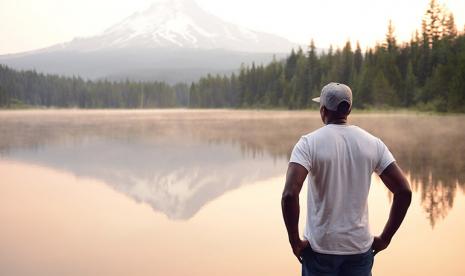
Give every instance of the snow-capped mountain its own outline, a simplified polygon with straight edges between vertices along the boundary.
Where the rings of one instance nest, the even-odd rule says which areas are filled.
[[[137,12],[95,36],[83,38],[76,38],[71,41],[35,51],[17,54],[0,56],[0,63],[19,69],[35,69],[42,72],[66,75],[79,75],[85,78],[94,79],[98,78],[146,80],[159,80],[173,83],[181,81],[193,81],[208,73],[230,73],[240,67],[241,63],[268,63],[275,54],[278,58],[282,57],[297,45],[283,38],[270,34],[254,31],[226,22],[220,18],[205,11],[192,0],[160,0],[144,11]]]
[[[155,3],[149,8],[142,12],[137,12],[107,29],[102,34],[88,38],[80,38],[61,45],[65,49],[84,51],[90,51],[111,48],[115,49],[128,48],[169,48],[220,49],[249,52],[288,52],[296,45],[283,38],[273,35],[254,31],[223,21],[222,19],[203,10],[192,0],[166,0]]]

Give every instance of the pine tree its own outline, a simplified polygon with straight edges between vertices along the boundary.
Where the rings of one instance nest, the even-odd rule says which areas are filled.
[[[417,85],[416,77],[413,71],[413,66],[411,60],[408,64],[406,76],[405,83],[404,91],[402,100],[403,104],[404,107],[408,107],[412,105],[414,98],[415,92]]]
[[[390,21],[389,19],[387,34],[386,32],[386,44],[385,44],[388,51],[388,52],[392,52],[397,50],[396,40],[395,33],[395,29],[391,19]]]
[[[309,97],[310,97],[309,92],[309,76],[307,64],[307,59],[303,53],[299,52],[298,54],[297,65],[295,73],[291,81],[291,85],[293,92],[294,97],[294,101],[291,105],[291,108],[303,108],[307,106]]]
[[[354,90],[354,106],[358,108],[366,108],[374,104],[373,95],[373,86],[374,76],[373,71],[369,66],[365,66],[361,71],[358,84]]]
[[[189,90],[188,103],[188,107],[198,107],[198,95],[196,85],[194,82],[192,82]]]
[[[457,36],[457,29],[455,23],[454,17],[452,13],[452,11],[445,16],[443,21],[444,31],[444,37],[448,40],[452,39]]]
[[[346,84],[351,84],[352,78],[352,73],[354,64],[354,60],[353,53],[351,49],[351,45],[350,41],[347,41],[342,51],[342,62],[340,70],[339,81],[340,82]]]
[[[312,39],[308,50],[307,57],[308,79],[309,77],[308,84],[308,92],[306,96],[309,98],[316,97],[319,93],[319,88],[321,84],[321,75],[322,75],[320,62],[321,58],[319,58],[316,49],[313,39]],[[309,100],[307,105],[311,103]]]
[[[0,86],[0,107],[4,106],[8,106],[8,100],[10,98],[6,95],[6,91],[1,87],[3,86]]]
[[[359,74],[361,70],[363,61],[363,58],[359,42],[357,40],[356,49],[356,50],[354,54],[354,68],[356,73]]]
[[[288,58],[286,59],[285,72],[285,77],[286,81],[290,81],[294,74],[296,69],[297,63],[297,55],[294,50],[293,48]]]
[[[427,42],[430,48],[434,46],[444,35],[445,28],[444,24],[446,20],[445,19],[446,15],[444,9],[438,4],[436,0],[432,0],[429,2],[429,6],[426,12],[422,21],[422,29],[425,42]]]
[[[462,50],[458,55],[456,60],[457,64],[454,68],[449,85],[448,103],[447,110],[454,112],[465,112],[465,36],[462,36],[459,42]]]
[[[375,78],[373,82],[373,97],[375,106],[394,106],[398,104],[398,100],[395,91],[386,78],[383,72],[380,69],[377,73]]]

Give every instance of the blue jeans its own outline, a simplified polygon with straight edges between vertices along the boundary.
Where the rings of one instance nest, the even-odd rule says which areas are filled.
[[[371,276],[371,271],[374,260],[374,255],[371,248],[365,253],[349,255],[338,255],[317,253],[310,248],[312,247],[306,247],[302,253],[302,276]]]

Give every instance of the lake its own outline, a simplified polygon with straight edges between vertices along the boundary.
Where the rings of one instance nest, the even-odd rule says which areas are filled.
[[[281,214],[280,203],[289,156],[293,146],[301,136],[323,125],[316,111],[157,110],[38,110],[0,112],[0,275],[174,275],[251,275],[300,275],[300,265],[292,254]],[[465,115],[435,115],[408,113],[354,113],[349,122],[364,128],[382,139],[391,150],[410,181],[414,194],[406,219],[388,249],[375,256],[374,275],[465,275],[462,252],[465,245]],[[380,234],[387,218],[392,197],[378,177],[373,175],[369,199],[370,222],[373,233]],[[301,194],[301,207],[305,208],[306,186]],[[301,228],[305,215],[304,210],[301,214]]]

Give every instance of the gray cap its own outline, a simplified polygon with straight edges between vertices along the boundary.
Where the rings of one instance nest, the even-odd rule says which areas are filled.
[[[337,107],[341,102],[346,101],[352,107],[352,91],[347,85],[339,83],[331,82],[323,87],[320,96],[311,100],[315,101],[320,103],[320,107],[324,106],[328,109],[333,111],[337,111]]]

